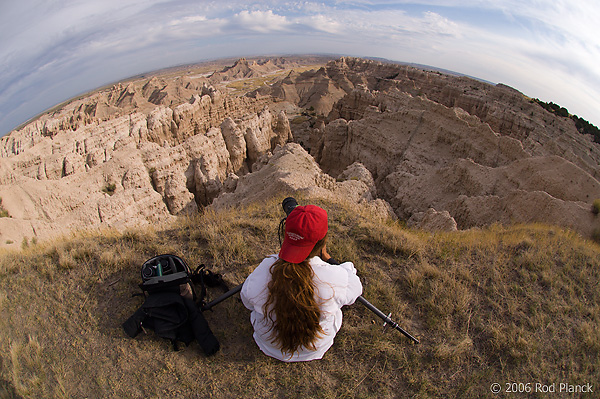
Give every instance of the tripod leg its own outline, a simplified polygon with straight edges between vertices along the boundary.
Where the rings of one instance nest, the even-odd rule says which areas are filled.
[[[368,301],[360,295],[357,299],[360,302],[366,307],[373,312],[379,317],[386,323],[390,325],[399,331],[414,342],[418,344],[419,340],[414,337],[403,329],[396,323]]]
[[[203,306],[202,305],[202,310],[209,310],[214,306],[241,291],[243,284],[240,284],[212,301]]]

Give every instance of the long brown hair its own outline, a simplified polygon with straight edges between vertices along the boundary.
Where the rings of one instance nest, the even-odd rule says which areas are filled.
[[[268,297],[264,307],[265,313],[272,323],[271,330],[271,338],[273,343],[279,346],[282,352],[292,354],[301,347],[316,350],[314,342],[323,331],[319,323],[321,312],[314,297],[315,287],[313,280],[314,273],[308,261],[312,257],[319,255],[325,245],[327,236],[317,242],[307,259],[297,264],[287,262],[279,258],[270,268],[272,278],[268,285]]]

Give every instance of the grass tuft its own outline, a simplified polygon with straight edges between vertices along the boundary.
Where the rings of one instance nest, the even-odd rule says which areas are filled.
[[[597,199],[593,201],[592,206],[592,212],[594,215],[598,215],[600,212],[600,199]]]
[[[107,183],[107,185],[106,186],[102,188],[102,192],[103,192],[111,196],[115,193],[116,189],[116,184],[112,183]]]
[[[10,217],[10,216],[9,212],[5,209],[2,203],[2,198],[0,198],[0,218],[6,217]]]

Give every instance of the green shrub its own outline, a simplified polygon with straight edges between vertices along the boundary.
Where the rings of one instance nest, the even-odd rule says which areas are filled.
[[[102,191],[112,196],[114,193],[116,189],[116,184],[112,183],[110,183],[102,189]]]
[[[5,217],[10,217],[9,212],[5,209],[4,208],[2,204],[2,198],[0,198],[0,218]]]
[[[592,212],[594,215],[598,215],[600,212],[600,199],[597,199],[593,201],[592,208]]]

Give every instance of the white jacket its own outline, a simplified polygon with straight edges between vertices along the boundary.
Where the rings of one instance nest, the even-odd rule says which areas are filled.
[[[339,265],[332,265],[323,261],[320,257],[316,256],[310,259],[309,262],[314,271],[315,297],[321,311],[320,325],[324,332],[319,337],[315,343],[316,351],[302,347],[292,355],[283,352],[270,341],[270,320],[264,315],[263,308],[267,298],[268,290],[267,286],[271,278],[270,267],[279,258],[275,255],[271,255],[263,260],[244,282],[240,295],[245,306],[252,311],[251,316],[251,322],[254,328],[253,336],[260,349],[267,355],[286,362],[305,361],[320,359],[332,345],[336,334],[340,329],[342,322],[342,306],[352,304],[362,293],[362,285],[352,262],[346,262]]]

